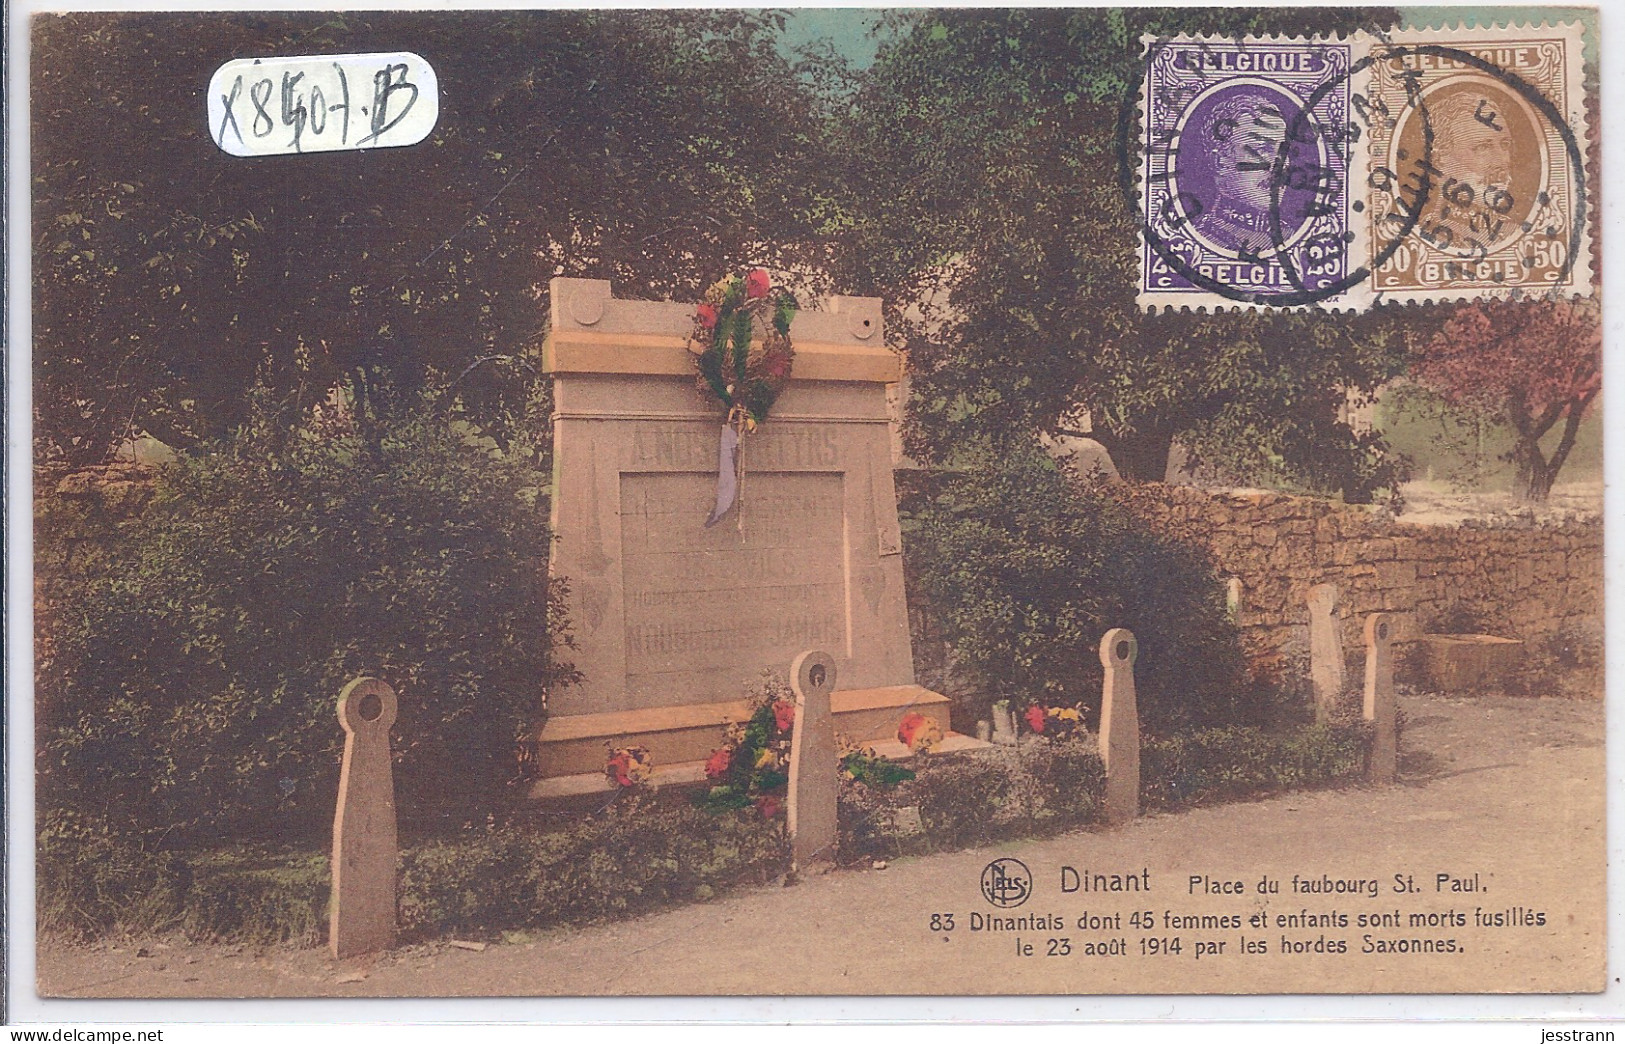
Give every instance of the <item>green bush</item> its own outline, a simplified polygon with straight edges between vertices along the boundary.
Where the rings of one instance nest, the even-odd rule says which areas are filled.
[[[995,748],[970,755],[929,755],[914,761],[914,778],[886,788],[851,779],[843,780],[838,800],[842,859],[849,862],[960,848],[1002,840],[1042,835],[1095,822],[1104,785],[1104,768],[1093,745],[1083,739],[1029,742],[1017,748]],[[898,825],[898,810],[911,807],[918,810],[920,829],[918,834],[903,834]]]
[[[360,674],[377,675],[393,685],[401,700],[394,730],[398,803],[407,821],[437,822],[481,812],[518,773],[516,738],[539,718],[545,691],[571,675],[553,656],[563,630],[561,591],[547,586],[546,455],[539,446],[513,445],[501,454],[427,400],[361,438],[342,429],[286,429],[262,414],[237,434],[162,470],[147,506],[129,520],[90,536],[102,553],[78,558],[89,565],[55,581],[41,610],[42,650],[38,679],[39,808],[106,811],[111,829],[176,847],[232,839],[321,837],[330,826],[343,738],[333,709],[342,684]],[[47,502],[39,513],[41,546],[86,536],[70,529]]]
[[[313,946],[325,938],[331,887],[329,859],[326,855],[310,852],[257,851],[238,848],[207,854],[191,863],[193,885],[183,899],[179,921],[181,930],[190,939],[234,939],[258,944],[288,942]]]
[[[154,850],[112,828],[106,820],[61,810],[40,817],[37,835],[35,872],[38,926],[43,933],[83,938],[118,931],[146,934],[172,927],[194,880],[189,865],[178,853]]]
[[[1222,589],[1201,552],[1151,533],[1098,487],[1081,483],[1036,450],[982,454],[963,472],[939,475],[904,500],[906,554],[914,595],[940,619],[944,633],[980,696],[970,709],[980,718],[990,700],[1008,696],[1015,704],[1082,705],[1092,725],[1098,723],[1102,677],[1098,648],[1104,632],[1118,626],[1133,630],[1139,646],[1136,680],[1141,719],[1148,730],[1163,733],[1233,722],[1262,723],[1270,712],[1269,694],[1248,682],[1242,652],[1226,614]]]
[[[1172,808],[1244,798],[1275,791],[1351,780],[1365,771],[1370,732],[1363,723],[1314,725],[1282,732],[1268,732],[1257,728],[1227,727],[1147,740],[1142,747],[1142,798],[1147,808]]]
[[[517,827],[498,828],[467,838],[420,845],[402,856],[400,890],[401,929],[420,932],[536,928],[629,916],[678,902],[707,898],[738,882],[765,882],[785,871],[789,854],[781,825],[751,809],[712,812],[681,802],[633,800],[560,831],[540,833]]]

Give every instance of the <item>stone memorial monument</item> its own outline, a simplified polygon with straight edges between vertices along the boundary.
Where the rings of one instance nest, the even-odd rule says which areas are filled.
[[[359,678],[346,685],[338,700],[338,717],[346,735],[336,809],[331,863],[330,950],[336,959],[381,950],[393,946],[396,924],[397,819],[394,797],[389,731],[397,712],[396,696],[390,686],[375,678]]]
[[[884,346],[879,299],[838,297],[796,314],[790,334],[795,354],[790,382],[767,420],[745,439],[740,505],[717,525],[705,526],[715,496],[722,411],[696,387],[692,304],[615,299],[607,280],[552,279],[551,328],[542,352],[554,385],[553,575],[565,577],[581,682],[553,694],[538,741],[543,776],[534,796],[560,796],[602,788],[605,747],[637,744],[650,748],[657,783],[702,778],[702,761],[720,741],[724,723],[749,716],[745,695],[767,669],[778,670],[808,647],[829,650],[845,688],[831,694],[835,728],[855,740],[887,740],[906,711],[919,709],[949,728],[947,698],[915,684],[905,601],[886,388],[900,378],[900,358]]]

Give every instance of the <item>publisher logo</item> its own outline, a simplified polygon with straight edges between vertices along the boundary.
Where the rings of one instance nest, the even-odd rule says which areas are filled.
[[[1027,901],[1032,891],[1032,878],[1028,867],[1019,860],[1012,858],[1001,858],[988,863],[981,876],[981,891],[985,899],[994,906],[1002,908],[1018,907]]]

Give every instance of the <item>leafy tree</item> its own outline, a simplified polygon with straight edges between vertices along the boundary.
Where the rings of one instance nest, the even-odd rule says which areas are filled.
[[[1600,306],[1595,298],[1476,302],[1459,308],[1413,360],[1412,374],[1452,406],[1505,421],[1516,437],[1510,457],[1516,469],[1516,489],[1527,501],[1544,501],[1573,448],[1581,424],[1601,389],[1601,337]],[[1541,442],[1556,427],[1561,433],[1548,454]]]
[[[37,692],[39,798],[42,814],[66,810],[106,821],[118,833],[184,843],[219,837],[319,837],[331,822],[342,736],[333,709],[342,684],[360,674],[377,674],[395,687],[402,703],[394,733],[400,808],[415,821],[481,815],[519,774],[516,740],[535,723],[545,692],[574,676],[554,655],[563,640],[563,590],[548,585],[547,445],[519,443],[501,455],[433,400],[396,415],[376,449],[340,418],[288,431],[256,394],[247,424],[229,439],[205,445],[162,471],[151,504],[110,533],[60,499],[42,499],[37,527],[45,561],[56,566],[38,613],[41,634]]]
[[[1367,393],[1404,366],[1405,345],[1391,316],[1245,312],[1147,314],[1136,305],[1137,227],[1130,177],[1142,34],[1305,34],[1393,24],[1394,12],[1353,9],[1248,11],[1072,10],[1013,9],[906,12],[892,17],[893,35],[854,98],[855,113],[844,142],[853,221],[843,238],[839,278],[896,306],[890,320],[907,346],[912,384],[910,450],[927,459],[946,459],[955,446],[990,434],[1083,433],[1102,442],[1127,478],[1160,479],[1176,438],[1205,460],[1284,468],[1312,484],[1362,498],[1400,478],[1379,437],[1350,430],[1337,416],[1348,391]]]
[[[555,11],[454,13],[196,15],[91,13],[38,16],[32,24],[36,429],[41,455],[94,462],[122,437],[145,430],[179,449],[232,430],[246,419],[246,389],[258,381],[273,390],[280,415],[293,419],[345,382],[357,400],[412,393],[432,372],[461,378],[454,393],[499,421],[525,402],[522,359],[546,327],[548,278],[559,275],[613,279],[623,295],[695,295],[703,282],[745,263],[806,270],[809,234],[830,219],[819,133],[825,112],[813,86],[840,74],[829,55],[793,65],[774,46],[782,15],[743,11]],[[242,160],[222,153],[211,141],[202,92],[217,66],[237,56],[412,50],[436,68],[441,90],[439,123],[426,142],[407,148]]]

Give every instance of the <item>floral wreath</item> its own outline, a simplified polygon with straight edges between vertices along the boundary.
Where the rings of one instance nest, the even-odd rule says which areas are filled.
[[[763,420],[790,380],[794,356],[788,332],[799,305],[787,291],[774,291],[768,273],[759,267],[743,277],[736,275],[725,277],[710,286],[696,310],[692,342],[702,348],[696,358],[699,389],[715,397],[727,412],[727,422],[741,432],[754,429]],[[759,335],[760,345],[752,344]]]

